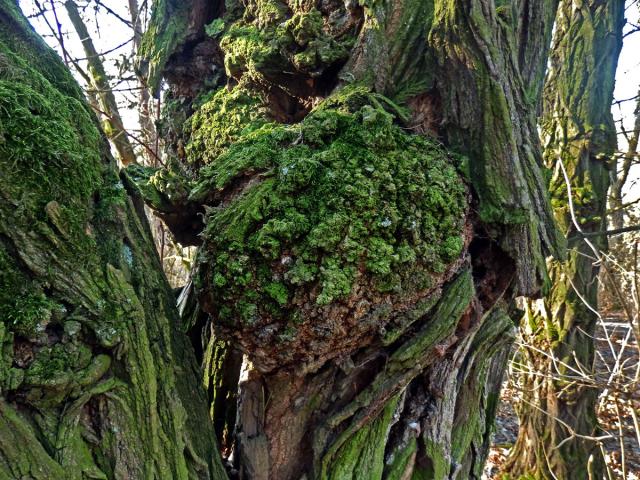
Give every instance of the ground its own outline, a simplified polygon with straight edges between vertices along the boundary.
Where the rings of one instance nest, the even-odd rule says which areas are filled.
[[[639,374],[640,348],[627,323],[623,323],[619,317],[609,317],[600,325],[597,335],[597,345],[598,351],[596,367],[598,381],[606,383],[610,376],[610,371],[616,363],[616,358],[620,358],[620,364],[627,380],[627,391],[631,392],[626,399],[618,398],[616,406],[616,396],[610,391],[601,398],[599,413],[599,419],[604,430],[601,435],[611,434],[611,438],[604,440],[603,444],[610,475],[609,480],[640,480],[640,430],[634,424],[632,408],[635,409],[636,417],[640,416],[640,392],[637,381]],[[499,478],[498,471],[508,455],[510,447],[515,443],[518,431],[518,421],[513,404],[517,399],[518,391],[511,377],[507,377],[503,384],[501,395],[502,400],[497,416],[491,451],[485,469],[483,480],[495,480]],[[620,446],[620,423],[622,424],[624,450]],[[628,387],[635,376],[635,388]]]

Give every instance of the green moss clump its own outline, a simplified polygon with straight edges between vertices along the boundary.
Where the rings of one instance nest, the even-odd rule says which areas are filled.
[[[185,127],[186,132],[190,140],[185,149],[187,160],[194,164],[205,164],[215,160],[219,154],[242,135],[266,123],[266,109],[262,99],[256,95],[248,92],[241,84],[230,90],[224,87],[217,91],[212,98],[201,106],[189,120]]]
[[[279,2],[261,1],[247,4],[243,18],[231,23],[223,33],[219,32],[223,24],[217,22],[211,26],[212,33],[220,37],[220,45],[225,54],[225,68],[228,75],[239,79],[244,73],[254,80],[259,81],[283,75],[283,66],[285,71],[296,71],[313,77],[321,74],[327,67],[348,58],[349,50],[355,40],[351,36],[335,37],[325,23],[320,11],[314,8],[295,11],[290,18],[286,18],[287,9]]]
[[[25,338],[32,338],[43,332],[52,315],[52,311],[60,307],[60,306],[45,296],[40,286],[36,284],[24,275],[17,267],[14,261],[0,245],[0,320],[12,331]]]
[[[443,272],[446,266],[460,255],[463,244],[461,235],[466,209],[466,190],[447,153],[438,145],[424,138],[408,134],[393,123],[393,115],[381,108],[375,99],[353,111],[349,105],[364,103],[343,92],[347,101],[337,102],[333,99],[313,112],[300,124],[291,126],[267,124],[248,134],[201,171],[202,180],[191,197],[205,196],[207,192],[241,188],[208,215],[204,235],[207,254],[203,267],[216,302],[220,317],[224,319],[239,318],[251,325],[263,316],[281,316],[291,307],[296,295],[312,291],[316,305],[326,305],[348,298],[356,281],[371,281],[379,292],[389,292],[399,295],[429,288],[432,276]],[[352,96],[364,96],[363,92],[356,89]]]
[[[318,10],[313,9],[308,12],[297,12],[284,25],[284,35],[293,39],[294,50],[302,50],[290,55],[293,65],[300,71],[313,73],[314,69],[324,65],[330,65],[348,57],[350,41],[339,42],[324,32],[324,19]]]
[[[220,18],[216,18],[209,24],[205,25],[205,33],[209,36],[213,38],[218,38],[224,31],[225,25],[224,20]]]
[[[123,172],[127,187],[136,190],[150,207],[161,212],[172,211],[175,205],[185,204],[190,192],[190,182],[183,176],[171,168],[161,168],[147,167],[139,165],[129,165]]]
[[[86,247],[94,243],[84,230],[92,212],[88,208],[97,185],[101,183],[105,165],[100,157],[104,145],[100,137],[95,119],[79,98],[68,96],[43,75],[32,68],[27,61],[10,50],[11,42],[0,42],[0,168],[2,172],[1,185],[9,198],[21,198],[18,208],[24,210],[24,215],[35,213],[37,219],[56,230],[65,238],[74,241],[81,251],[89,251]]]
[[[29,367],[26,372],[25,378],[26,382],[32,385],[40,385],[48,383],[53,383],[54,380],[68,382],[71,373],[78,368],[84,368],[89,362],[91,358],[91,352],[85,347],[79,350],[74,344],[68,344],[64,345],[59,343],[49,347],[43,347],[37,354],[33,362]],[[82,361],[82,366],[76,363]]]
[[[6,314],[6,320],[12,323],[13,328],[15,332],[25,337],[29,338],[40,331],[44,331],[44,327],[51,317],[51,310],[56,304],[50,300],[41,292],[35,293],[29,292],[25,292],[16,298],[12,307]]]
[[[249,72],[254,77],[259,77],[258,71],[265,69],[270,57],[276,62],[278,61],[278,53],[276,47],[272,44],[270,36],[268,36],[254,25],[233,24],[223,36],[221,40],[220,45],[225,54],[224,62],[227,75],[231,76],[238,77],[244,72]]]
[[[81,195],[90,193],[89,189],[99,180],[101,171],[95,167],[100,164],[101,140],[94,120],[87,109],[79,100],[65,95],[51,85],[47,79],[28,65],[23,58],[17,56],[0,42],[0,152],[2,157],[3,175],[10,175],[18,171],[22,172],[20,186],[27,182],[30,191],[49,192],[52,199],[59,200],[65,192],[73,191]],[[67,174],[68,170],[73,170],[73,175]]]

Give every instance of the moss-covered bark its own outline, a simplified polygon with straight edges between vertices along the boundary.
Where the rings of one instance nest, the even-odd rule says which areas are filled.
[[[12,0],[0,1],[0,239],[0,333],[2,353],[0,372],[0,477],[9,479],[108,478],[226,478],[216,451],[216,444],[191,345],[180,331],[178,315],[156,254],[139,199],[128,197],[119,179],[106,141],[78,86],[55,53],[37,37]]]
[[[524,366],[522,400],[519,408],[520,432],[507,469],[515,479],[524,474],[536,478],[601,478],[603,465],[599,445],[591,438],[599,436],[595,409],[598,392],[581,381],[577,372],[591,373],[594,360],[594,338],[597,318],[592,309],[597,309],[598,271],[593,252],[580,233],[606,230],[606,207],[611,168],[615,165],[616,134],[610,110],[618,55],[621,47],[624,1],[591,1],[578,5],[563,1],[559,10],[549,72],[546,80],[541,124],[545,161],[551,173],[550,187],[555,216],[569,243],[569,254],[566,262],[550,262],[551,289],[543,299],[529,302],[524,320],[525,341],[532,346],[522,351],[520,359]],[[594,248],[606,250],[606,236],[591,237]]]
[[[479,1],[375,1],[371,2],[251,0],[212,7],[208,2],[161,0],[146,39],[146,62],[156,81],[163,75],[169,82],[164,122],[171,167],[158,172],[128,169],[128,183],[164,214],[171,212],[173,232],[201,247],[194,281],[199,300],[215,334],[204,354],[213,392],[229,397],[228,379],[238,377],[237,414],[233,434],[229,435],[229,410],[213,398],[213,417],[220,422],[225,455],[241,478],[432,478],[480,478],[512,327],[506,313],[513,295],[537,293],[546,277],[544,258],[549,253],[562,253],[547,194],[535,121],[555,1],[518,2],[512,8]],[[192,228],[200,211],[205,213],[202,235]],[[206,14],[165,17],[172,10]],[[244,352],[242,366],[231,352],[234,347]]]

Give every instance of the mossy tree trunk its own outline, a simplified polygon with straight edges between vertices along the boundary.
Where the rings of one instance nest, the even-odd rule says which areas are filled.
[[[57,55],[35,34],[13,0],[1,0],[0,5],[0,269],[0,342],[2,353],[0,372],[0,477],[4,479],[148,479],[226,478],[220,461],[192,346],[180,328],[175,303],[161,269],[140,200],[127,196],[96,119],[83,98],[82,92]]]
[[[526,345],[519,356],[523,367],[521,401],[519,405],[520,432],[506,469],[516,478],[527,473],[536,478],[603,478],[603,459],[595,437],[600,436],[595,411],[598,391],[590,382],[594,361],[594,341],[597,319],[598,264],[594,259],[594,252],[580,232],[590,233],[606,230],[607,194],[610,182],[610,169],[615,168],[616,134],[610,108],[612,101],[617,61],[622,42],[624,1],[596,1],[579,4],[562,0],[559,10],[551,56],[550,67],[545,86],[541,127],[546,163],[551,172],[550,186],[555,216],[568,241],[569,255],[565,262],[550,261],[551,289],[543,299],[529,302],[523,324]],[[588,237],[595,249],[606,251],[606,235]]]
[[[150,82],[157,88],[161,76],[170,84],[163,125],[170,148],[170,167],[159,171],[132,165],[123,175],[125,187],[157,209],[181,241],[201,245],[193,286],[183,293],[183,325],[207,369],[214,419],[230,469],[242,478],[479,478],[488,446],[489,433],[513,327],[507,314],[513,295],[535,295],[546,276],[544,256],[562,252],[547,196],[534,120],[555,2],[525,1],[501,7],[485,1],[291,2],[268,0],[226,3],[160,0],[144,43]],[[123,478],[222,477],[205,406],[199,396],[191,354],[174,313],[173,301],[159,270],[145,223],[121,190],[102,141],[73,81],[28,29],[10,0],[2,4],[2,135],[2,179],[3,315],[5,319],[2,458],[6,476]]]
[[[163,125],[171,165],[165,169],[127,168],[127,186],[141,194],[183,242],[201,246],[193,285],[185,295],[185,322],[202,355],[219,437],[230,469],[242,479],[338,478],[480,478],[488,447],[489,435],[513,327],[507,313],[514,295],[536,295],[546,278],[545,256],[563,254],[564,244],[556,229],[548,197],[535,122],[557,2],[524,1],[501,5],[479,0],[391,1],[368,2],[259,0],[218,2],[159,0],[143,44],[145,68],[156,91],[163,77],[168,83]]]

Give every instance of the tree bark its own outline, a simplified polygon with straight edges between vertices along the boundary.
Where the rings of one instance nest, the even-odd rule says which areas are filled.
[[[35,34],[13,0],[1,0],[0,5],[0,241],[0,332],[2,355],[0,370],[0,477],[8,479],[227,478],[220,462],[192,347],[181,330],[173,297],[161,270],[140,200],[126,195],[104,137],[76,82],[55,53]]]
[[[606,229],[607,194],[610,182],[610,170],[615,164],[616,133],[610,109],[612,100],[617,62],[622,43],[622,28],[624,24],[624,1],[590,1],[579,5],[562,1],[558,14],[548,76],[545,85],[541,127],[546,164],[552,173],[550,185],[556,220],[569,240],[569,256],[566,262],[550,261],[551,289],[542,299],[529,301],[523,324],[524,344],[518,361],[523,365],[521,399],[518,409],[520,424],[519,435],[506,468],[516,479],[528,474],[535,478],[603,478],[603,460],[598,442],[594,438],[599,436],[595,407],[599,392],[590,381],[593,377],[594,347],[597,319],[598,264],[594,259],[594,252],[581,233],[599,232]],[[607,239],[601,235],[588,238],[598,252],[607,250]]]
[[[167,80],[165,134],[173,163],[167,170],[127,169],[127,184],[170,221],[168,226],[184,241],[201,246],[192,294],[206,315],[197,315],[191,331],[214,329],[203,355],[213,394],[213,414],[232,474],[251,479],[346,478],[480,478],[488,448],[490,430],[513,328],[507,313],[514,295],[535,295],[546,277],[545,256],[563,254],[564,245],[554,223],[542,169],[542,157],[535,122],[556,2],[525,1],[498,7],[486,1],[301,2],[257,1],[221,3],[161,0],[155,4],[151,25],[143,43],[143,65],[156,92],[162,77]],[[218,409],[220,394],[227,399],[238,381],[236,425],[230,425],[228,408]],[[426,176],[403,180],[412,171]],[[234,350],[244,352],[242,364]]]

